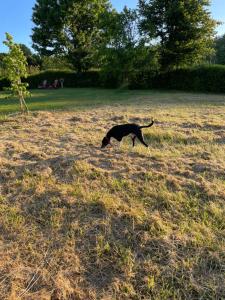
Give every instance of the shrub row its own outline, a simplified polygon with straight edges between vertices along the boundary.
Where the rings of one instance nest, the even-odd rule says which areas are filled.
[[[1,90],[5,87],[9,87],[10,83],[6,78],[0,78],[0,90]]]
[[[203,66],[183,69],[179,69],[165,73],[156,73],[155,71],[149,72],[134,72],[129,75],[128,85],[130,89],[169,89],[190,91],[203,92],[225,92],[225,66],[217,65],[212,65],[208,66]],[[35,88],[46,79],[50,84],[56,79],[64,78],[64,86],[72,88],[83,87],[93,87],[118,88],[123,82],[123,74],[118,72],[111,72],[91,71],[83,73],[77,73],[69,71],[45,71],[34,75],[30,75],[25,81],[28,82],[31,89]],[[4,78],[0,80],[0,90],[4,87],[9,86],[9,82]]]
[[[41,72],[37,74],[31,75],[26,79],[24,80],[29,83],[29,88],[34,89],[38,87],[44,80],[46,80],[51,84],[53,83],[55,79],[58,79],[63,78],[64,80],[64,86],[67,87],[73,88],[82,87],[94,87],[99,85],[99,73],[97,72],[90,72],[78,74],[78,73],[67,71],[44,71],[46,72]]]
[[[150,89],[154,88],[159,89],[169,89],[189,91],[204,92],[208,92],[225,93],[225,66],[219,65],[212,65],[208,66],[204,66],[192,67],[193,68],[178,69],[170,72],[158,74],[154,74],[150,72],[138,72],[134,73],[130,76],[129,85],[129,89]]]
[[[70,88],[95,87],[116,88],[120,86],[122,82],[121,83],[122,78],[121,74],[110,72],[111,73],[96,71],[90,71],[83,73],[77,73],[70,71],[45,71],[40,73],[28,76],[27,78],[22,81],[28,82],[30,89],[34,89],[38,87],[45,79],[51,84],[57,79],[64,78],[64,86]],[[0,91],[4,87],[8,87],[10,82],[4,78],[0,80]]]

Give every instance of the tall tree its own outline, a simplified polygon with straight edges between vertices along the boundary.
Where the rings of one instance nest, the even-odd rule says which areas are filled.
[[[105,24],[105,30],[107,38],[107,42],[103,50],[104,55],[101,56],[104,58],[103,67],[108,71],[112,72],[116,72],[123,75],[123,79],[126,80],[130,73],[136,70],[149,70],[156,69],[158,65],[156,54],[156,47],[151,46],[150,44],[146,45],[145,40],[141,38],[138,27],[139,21],[137,10],[133,9],[130,9],[125,6],[123,10],[119,13],[115,11],[113,11],[107,16]]]
[[[8,89],[11,93],[13,96],[17,96],[19,98],[21,111],[23,112],[28,111],[28,108],[25,101],[25,97],[31,94],[27,90],[27,88],[28,84],[21,81],[21,78],[26,78],[28,74],[27,73],[27,63],[26,58],[23,52],[18,44],[14,43],[13,38],[10,34],[6,33],[6,39],[4,43],[9,49],[9,50],[8,54],[4,57],[3,61],[6,72],[7,77],[11,83],[11,85]]]
[[[149,37],[160,43],[160,58],[162,70],[169,69],[201,62],[201,61],[213,51],[213,42],[214,30],[217,23],[216,21],[212,19],[208,8],[210,4],[210,0],[192,0],[188,1],[184,0],[139,0],[139,11],[141,18],[140,27],[143,33]]]
[[[104,27],[105,36],[107,42],[103,46],[104,59],[103,64],[106,69],[112,71],[122,71],[124,74],[129,72],[132,68],[133,62],[135,59],[135,49],[139,42],[137,22],[137,14],[135,10],[129,9],[126,7],[124,7],[123,11],[119,13],[114,11],[107,15],[105,20]]]
[[[69,60],[73,65],[76,70],[81,71],[86,70],[94,65],[94,61],[93,57],[96,52],[98,47],[102,40],[101,19],[105,12],[111,9],[108,0],[37,0],[37,1],[33,9],[33,21],[36,25],[33,29],[32,40],[33,38],[33,46],[41,55],[62,54],[66,54]]]

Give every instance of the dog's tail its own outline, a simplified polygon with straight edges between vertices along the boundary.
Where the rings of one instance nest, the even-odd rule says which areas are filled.
[[[144,126],[139,126],[140,129],[144,128],[148,128],[152,126],[154,124],[154,120],[152,120],[151,124]]]

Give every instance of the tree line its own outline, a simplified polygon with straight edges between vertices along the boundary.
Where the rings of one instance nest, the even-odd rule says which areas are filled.
[[[41,69],[53,68],[58,69],[64,68],[76,70],[78,72],[99,69],[111,72],[121,71],[125,74],[137,70],[153,70],[166,71],[207,62],[225,64],[225,36],[215,39],[215,29],[218,24],[212,17],[209,10],[210,1],[206,0],[139,0],[136,9],[125,8],[120,12],[116,11],[108,0],[37,0],[33,8],[32,18],[34,25],[32,33],[33,48],[36,54],[32,53],[24,44],[20,46],[28,62],[28,66],[37,66]],[[0,67],[2,58],[5,54],[0,54]]]
[[[209,11],[210,1],[204,0],[192,0],[188,1],[178,0],[139,0],[136,10],[125,7],[122,12],[115,11],[109,0],[37,0],[33,10],[33,21],[35,25],[32,35],[34,49],[42,55],[63,55],[78,73],[92,68],[121,69],[128,73],[131,69],[146,68],[158,68],[162,70],[167,70],[200,63],[212,57],[215,29],[218,22],[213,19]]]

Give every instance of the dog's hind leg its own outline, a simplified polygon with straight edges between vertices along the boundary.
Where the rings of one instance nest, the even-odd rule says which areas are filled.
[[[141,132],[140,131],[137,135],[137,137],[141,143],[147,147],[149,146],[145,143],[143,136]]]
[[[136,136],[132,136],[134,137],[131,137],[133,145],[133,148],[135,146],[135,142]]]

